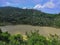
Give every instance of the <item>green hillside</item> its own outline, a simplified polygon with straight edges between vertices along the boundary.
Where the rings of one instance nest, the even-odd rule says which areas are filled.
[[[12,25],[21,24],[27,24],[31,25],[44,26],[49,26],[56,27],[60,27],[60,14],[50,14],[42,12],[37,10],[31,9],[23,9],[15,7],[0,7],[0,25],[9,25],[14,24]]]

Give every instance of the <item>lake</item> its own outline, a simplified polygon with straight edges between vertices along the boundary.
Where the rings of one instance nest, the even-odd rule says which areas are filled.
[[[0,26],[0,27],[4,33],[4,31],[7,31],[12,34],[25,34],[26,31],[29,32],[32,30],[32,31],[35,30],[39,30],[39,34],[44,35],[55,34],[60,35],[60,29],[51,27],[43,27],[37,26],[25,25],[10,25],[6,26]]]

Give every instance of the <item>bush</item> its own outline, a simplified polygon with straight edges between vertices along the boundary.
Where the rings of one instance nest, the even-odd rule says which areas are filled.
[[[60,45],[60,37],[59,36],[55,34],[56,35],[51,35],[51,33],[49,37],[45,37],[41,35],[38,33],[40,31],[32,31],[29,33],[26,32],[27,40],[24,40],[22,35],[19,34],[15,35],[11,35],[7,32],[2,32],[0,29],[1,34],[0,32],[0,45]]]

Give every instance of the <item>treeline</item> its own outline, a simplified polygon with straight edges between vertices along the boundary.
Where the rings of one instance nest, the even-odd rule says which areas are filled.
[[[60,37],[55,34],[56,35],[51,35],[51,33],[49,37],[46,37],[42,36],[37,32],[39,31],[36,31],[32,32],[32,31],[29,33],[25,32],[27,33],[24,35],[27,35],[23,37],[21,34],[12,35],[7,32],[2,32],[0,28],[0,45],[60,45]]]
[[[14,24],[12,25],[21,24],[27,24],[32,25],[45,26],[49,26],[56,27],[60,27],[60,14],[50,14],[42,12],[37,10],[31,9],[24,9],[13,7],[0,7],[0,25],[9,25]]]

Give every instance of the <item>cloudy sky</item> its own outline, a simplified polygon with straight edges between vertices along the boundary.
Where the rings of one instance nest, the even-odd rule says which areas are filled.
[[[21,8],[25,9],[26,8],[31,8],[43,11],[43,12],[52,13],[60,13],[60,0],[0,0],[0,7],[3,6],[12,6]]]

